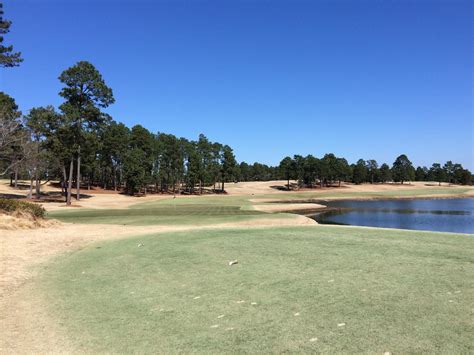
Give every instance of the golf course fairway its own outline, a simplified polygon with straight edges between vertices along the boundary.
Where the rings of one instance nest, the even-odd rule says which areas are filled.
[[[466,235],[334,226],[294,226],[274,228],[203,229],[190,232],[157,233],[124,239],[89,244],[83,249],[60,255],[44,266],[37,284],[52,313],[79,351],[94,352],[147,353],[275,353],[288,352],[357,353],[472,353],[474,281],[473,235]],[[229,266],[230,260],[238,260],[237,264]]]

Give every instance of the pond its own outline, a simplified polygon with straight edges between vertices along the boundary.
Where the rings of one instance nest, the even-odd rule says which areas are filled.
[[[348,201],[338,201],[322,202],[332,210],[312,216],[319,224],[337,224],[391,228],[447,232],[464,233],[474,233],[474,198],[455,198],[453,199],[430,199],[394,200]]]

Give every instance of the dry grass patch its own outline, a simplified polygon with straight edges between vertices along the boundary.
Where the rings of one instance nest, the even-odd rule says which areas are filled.
[[[19,230],[28,229],[45,228],[57,226],[61,224],[59,221],[32,217],[31,215],[23,212],[15,212],[11,214],[0,213],[0,230]]]

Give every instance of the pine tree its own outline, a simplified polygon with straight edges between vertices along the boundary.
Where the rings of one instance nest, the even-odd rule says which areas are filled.
[[[18,66],[23,60],[20,52],[13,52],[13,45],[5,46],[4,43],[4,35],[10,31],[10,27],[12,22],[4,19],[3,17],[4,13],[3,9],[3,5],[4,4],[0,3],[0,67],[13,67]]]

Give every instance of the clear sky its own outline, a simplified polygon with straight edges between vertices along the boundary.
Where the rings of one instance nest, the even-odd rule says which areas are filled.
[[[6,41],[22,52],[25,62],[18,68],[1,70],[0,89],[15,98],[23,113],[35,106],[60,103],[58,77],[61,71],[81,60],[88,60],[98,68],[113,91],[117,102],[107,110],[117,120],[131,126],[139,123],[154,132],[165,132],[193,139],[203,132],[211,140],[228,144],[234,148],[238,160],[276,164],[286,155],[335,153],[353,162],[360,158],[392,163],[398,154],[405,153],[415,164],[425,165],[452,160],[474,170],[473,145],[473,8],[470,0],[328,0],[324,1],[278,0],[155,1],[69,0],[4,0],[5,18],[14,21]]]

